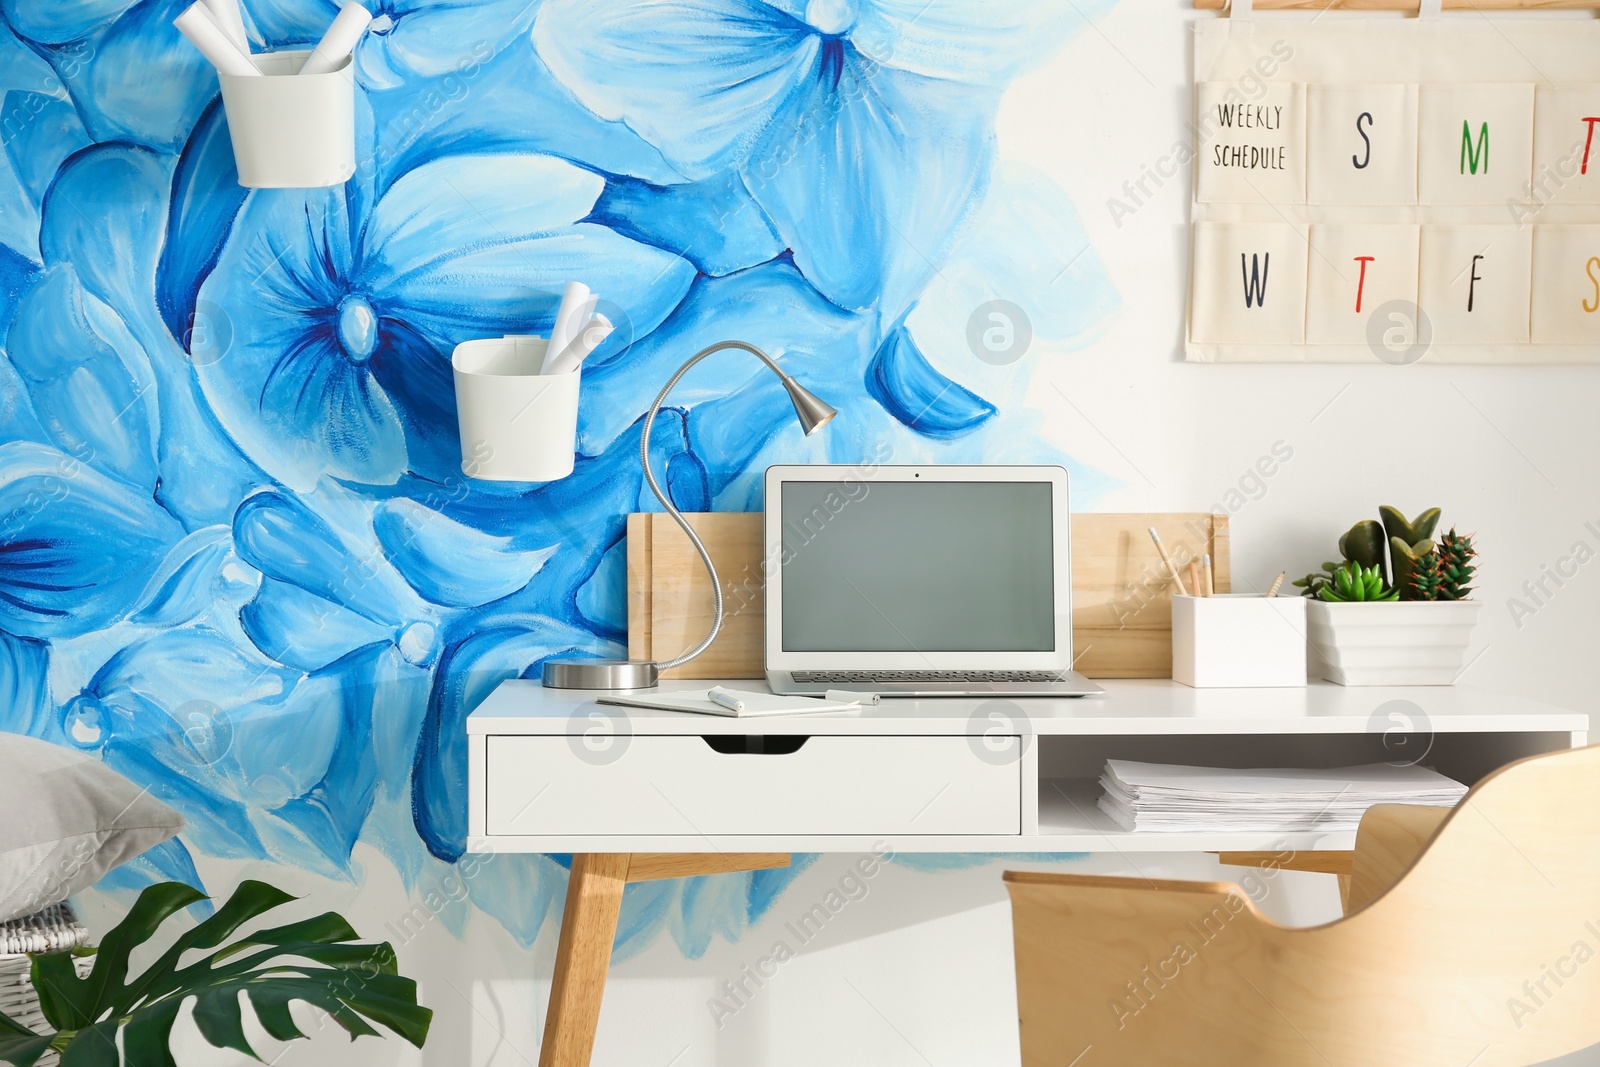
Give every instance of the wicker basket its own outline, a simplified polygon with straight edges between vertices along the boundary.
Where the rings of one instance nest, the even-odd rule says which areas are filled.
[[[38,1032],[49,1028],[40,1008],[38,996],[32,984],[28,953],[73,948],[81,945],[88,939],[88,931],[78,920],[68,903],[63,902],[26,917],[0,924],[0,1010],[17,1022]],[[48,1053],[37,1061],[38,1067],[56,1067],[58,1056],[54,1053]],[[90,956],[75,961],[79,974],[86,974],[93,961]]]

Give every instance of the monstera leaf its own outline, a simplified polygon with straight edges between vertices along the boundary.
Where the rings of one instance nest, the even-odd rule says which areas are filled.
[[[163,921],[206,896],[177,881],[145,888],[128,915],[94,949],[32,954],[32,980],[53,1033],[37,1034],[0,1013],[0,1061],[30,1067],[48,1050],[60,1051],[62,1067],[176,1067],[167,1042],[184,1001],[196,997],[193,1017],[199,1032],[211,1045],[256,1056],[244,1033],[239,993],[244,991],[263,1029],[278,1041],[304,1037],[290,1016],[289,1003],[299,999],[323,1010],[353,1037],[379,1034],[367,1020],[381,1024],[419,1048],[424,1043],[433,1013],[416,1002],[416,983],[397,974],[395,953],[389,943],[357,944],[358,934],[335,912],[251,934],[217,949],[247,922],[295,898],[263,882],[246,880],[214,914],[179,937],[161,957],[138,975],[129,977],[129,954],[150,939]],[[74,956],[94,955],[91,973],[80,979],[74,965]],[[214,953],[184,962],[187,952],[217,948]],[[123,1028],[123,1053],[119,1058],[116,1037]]]

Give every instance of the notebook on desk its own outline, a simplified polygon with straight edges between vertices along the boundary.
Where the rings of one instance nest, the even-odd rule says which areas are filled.
[[[841,686],[888,696],[1080,696],[1104,691],[1072,669],[1069,475],[1059,466],[778,466],[768,468],[765,486],[765,665],[768,684],[775,693],[816,694]]]
[[[834,701],[805,697],[740,693],[743,710],[736,710],[709,700],[706,690],[693,690],[680,693],[672,693],[597,697],[597,703],[658,710],[675,711],[743,718],[827,713],[840,714],[859,712],[860,703]]]

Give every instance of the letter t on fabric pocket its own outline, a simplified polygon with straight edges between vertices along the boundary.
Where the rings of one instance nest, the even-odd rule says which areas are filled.
[[[1247,224],[1202,222],[1195,225],[1194,264],[1192,282],[1191,341],[1198,343],[1266,344],[1296,344],[1304,342],[1306,292],[1307,240],[1300,228],[1286,223]]]
[[[1521,205],[1522,218],[1534,217],[1545,204],[1600,204],[1600,138],[1595,131],[1600,122],[1600,84],[1577,88],[1539,87],[1536,96],[1534,169],[1526,202]]]
[[[1310,234],[1306,338],[1308,344],[1369,344],[1369,331],[1375,317],[1387,323],[1388,305],[1397,300],[1413,306],[1417,301],[1419,229],[1416,225],[1345,224],[1312,226]]]
[[[1270,84],[1249,97],[1235,83],[1207,82],[1196,85],[1197,198],[1200,202],[1292,204],[1305,204],[1305,87],[1297,83]]]
[[[1307,137],[1308,201],[1313,204],[1411,205],[1417,202],[1417,129],[1416,86],[1401,84],[1313,85],[1307,89]]]

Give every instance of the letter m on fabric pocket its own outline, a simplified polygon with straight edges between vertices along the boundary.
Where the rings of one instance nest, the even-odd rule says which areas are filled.
[[[1460,84],[1424,84],[1420,90],[1418,110],[1419,200],[1421,204],[1503,204],[1508,200],[1524,197],[1523,187],[1529,180],[1533,156],[1534,116],[1534,86],[1530,84]]]

